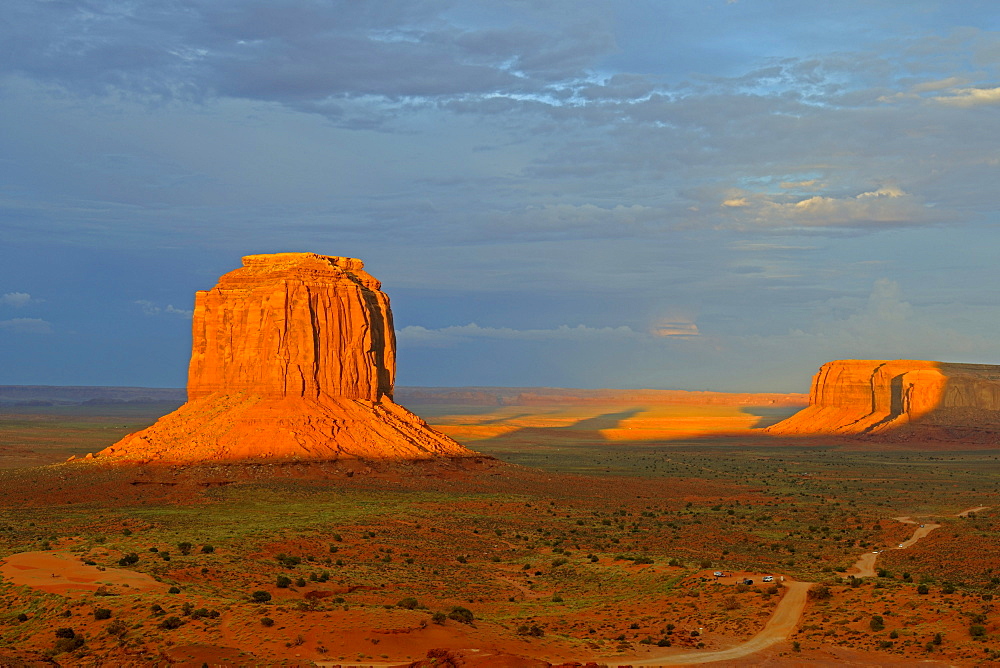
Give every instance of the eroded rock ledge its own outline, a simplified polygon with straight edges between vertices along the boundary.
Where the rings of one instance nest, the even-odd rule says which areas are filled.
[[[242,267],[223,276],[212,290],[196,292],[187,403],[145,430],[130,435],[96,455],[102,459],[173,462],[240,459],[415,459],[475,456],[473,452],[430,428],[423,420],[392,401],[395,366],[395,340],[389,301],[377,280],[365,272],[361,260],[304,253],[245,256]]]
[[[839,360],[824,364],[813,378],[808,407],[789,418],[766,429],[771,435],[842,434],[889,438],[890,434],[950,439],[997,440],[1000,436],[1000,366],[905,360]]]

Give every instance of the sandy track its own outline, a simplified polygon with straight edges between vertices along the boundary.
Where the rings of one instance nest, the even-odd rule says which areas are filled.
[[[730,661],[748,656],[785,640],[795,631],[806,605],[809,588],[815,583],[792,581],[786,578],[785,583],[787,590],[764,628],[749,640],[735,647],[723,650],[705,652],[701,651],[661,655],[656,657],[632,660],[626,662],[635,666],[661,666],[684,665]],[[855,577],[874,577],[877,554],[872,551],[862,555],[853,567]],[[911,546],[942,525],[935,523],[924,523],[917,527],[912,536],[894,549],[905,549]],[[961,511],[957,516],[966,517],[971,513],[987,509],[986,505]],[[896,517],[897,521],[914,524],[918,522],[908,517]]]
[[[785,580],[786,591],[776,607],[772,616],[760,632],[748,641],[730,649],[705,652],[700,651],[669,655],[639,660],[631,660],[626,663],[633,665],[654,665],[658,666],[681,665],[728,661],[744,657],[786,640],[797,627],[806,603],[808,590],[814,583]]]

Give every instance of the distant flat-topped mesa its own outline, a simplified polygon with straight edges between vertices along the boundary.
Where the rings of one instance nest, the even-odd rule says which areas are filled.
[[[808,407],[789,418],[766,429],[768,433],[776,435],[838,434],[849,435],[870,435],[891,440],[890,435],[951,440],[971,438],[976,441],[1000,442],[1000,366],[904,360],[881,361],[873,360],[840,360],[824,364],[813,378]]]
[[[392,401],[395,366],[395,339],[389,302],[378,281],[364,271],[361,260],[308,253],[281,253],[243,257],[243,267],[222,276],[213,290],[196,292],[193,326],[193,347],[188,376],[188,402],[150,427],[130,435],[99,453],[96,457],[144,461],[191,461],[237,459],[417,459],[471,456],[476,454],[430,428],[424,421]]]

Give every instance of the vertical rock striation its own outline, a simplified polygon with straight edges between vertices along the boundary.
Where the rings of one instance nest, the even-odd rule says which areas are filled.
[[[188,381],[188,402],[149,428],[131,435],[99,453],[97,457],[136,460],[183,461],[225,459],[421,459],[442,456],[470,456],[476,454],[433,430],[419,418],[392,401],[395,366],[395,340],[389,302],[378,281],[364,271],[361,260],[304,253],[245,256],[242,267],[223,276],[212,290],[197,292],[193,322],[193,342]]]
[[[942,437],[1000,432],[1000,366],[905,360],[840,360],[824,364],[813,378],[808,408],[764,430],[774,435],[840,434],[847,435],[882,435],[901,430],[910,435],[932,435]]]

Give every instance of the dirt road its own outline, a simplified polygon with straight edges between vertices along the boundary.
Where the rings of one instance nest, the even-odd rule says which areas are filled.
[[[797,626],[805,607],[808,591],[813,583],[785,580],[786,591],[770,619],[762,630],[748,641],[730,649],[704,652],[700,651],[678,654],[666,655],[654,658],[627,661],[634,666],[653,665],[657,666],[674,665],[685,665],[727,661],[747,656],[787,639]]]
[[[809,588],[815,583],[792,581],[786,577],[785,584],[787,589],[769,621],[760,632],[749,640],[729,649],[705,652],[700,651],[659,655],[655,657],[627,660],[629,664],[635,666],[671,666],[730,661],[748,656],[787,639],[796,629],[805,607]],[[860,557],[851,570],[856,577],[875,577],[876,552],[867,552]],[[942,525],[929,522],[918,526],[911,537],[893,549],[905,549],[911,546]],[[957,514],[961,517],[967,517],[969,513],[978,512],[988,508],[980,505]],[[919,523],[909,517],[896,517],[897,521],[915,525]]]

